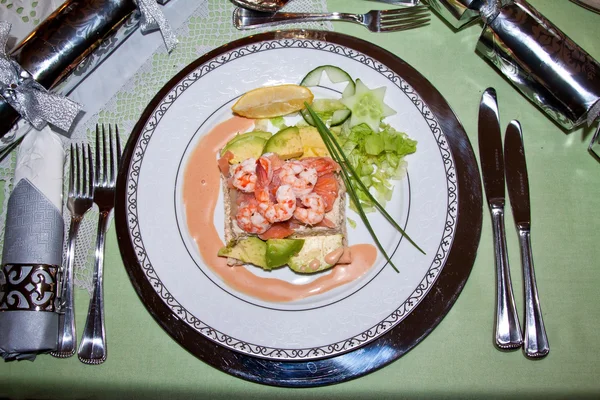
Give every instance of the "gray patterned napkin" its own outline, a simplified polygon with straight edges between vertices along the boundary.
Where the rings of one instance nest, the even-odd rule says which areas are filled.
[[[63,235],[64,228],[61,209],[57,207],[57,192],[61,205],[62,147],[58,147],[53,133],[49,131],[35,132],[22,143],[26,146],[18,154],[16,174],[17,182],[8,202],[2,262],[0,273],[0,355],[6,360],[35,359],[36,355],[56,349],[58,333],[58,315],[55,304],[62,261]],[[55,188],[56,183],[61,185],[60,189]]]

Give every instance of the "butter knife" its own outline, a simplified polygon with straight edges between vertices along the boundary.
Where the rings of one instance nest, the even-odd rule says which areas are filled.
[[[530,232],[531,222],[529,187],[523,143],[521,127],[518,121],[512,121],[507,128],[504,145],[505,163],[505,170],[509,197],[516,227],[518,232],[523,269],[525,296],[525,318],[524,349],[526,357],[537,358],[546,356],[549,351],[549,345],[542,316],[534,271]]]
[[[479,112],[478,131],[479,151],[484,187],[490,210],[492,222],[496,272],[496,290],[497,294],[495,332],[495,344],[502,349],[513,349],[521,347],[523,340],[515,304],[511,281],[505,234],[504,216],[505,194],[505,181],[502,142],[496,93],[493,88],[488,88],[482,95]]]

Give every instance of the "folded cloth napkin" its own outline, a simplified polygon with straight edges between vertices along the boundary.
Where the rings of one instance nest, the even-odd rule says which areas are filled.
[[[59,289],[60,273],[62,262],[63,236],[62,199],[64,152],[60,138],[47,127],[40,131],[26,135],[18,151],[15,171],[14,188],[8,200],[3,253],[0,274],[0,355],[6,360],[25,359],[34,360],[37,354],[46,353],[56,349],[58,334],[58,315],[56,307],[56,295]]]

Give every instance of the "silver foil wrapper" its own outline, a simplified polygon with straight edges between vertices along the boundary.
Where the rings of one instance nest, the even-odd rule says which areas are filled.
[[[434,12],[456,29],[460,29],[471,22],[479,18],[479,9],[481,6],[481,0],[424,0]]]
[[[12,51],[11,56],[43,86],[56,94],[67,95],[129,36],[138,28],[139,16],[133,0],[68,0],[44,21],[21,43]],[[0,138],[7,134],[21,116],[0,97]]]
[[[598,116],[589,114],[600,99],[600,64],[528,3],[522,0],[516,0],[510,4],[502,7],[494,18],[488,21],[476,47],[477,52],[496,66],[505,77],[509,79],[522,94],[539,107],[558,124],[566,130],[570,130],[582,124],[590,117],[594,119]]]
[[[438,15],[454,28],[459,29],[474,21],[482,22],[485,26],[476,46],[476,51],[484,58],[488,60],[527,98],[539,107],[552,119],[565,130],[571,130],[586,122],[590,123],[600,115],[600,64],[540,13],[524,0],[424,0]]]

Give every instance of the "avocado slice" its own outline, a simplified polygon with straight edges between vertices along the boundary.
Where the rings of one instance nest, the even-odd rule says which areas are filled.
[[[272,133],[260,130],[251,131],[246,133],[238,134],[228,141],[221,151],[221,156],[226,152],[228,147],[239,140],[246,140],[250,137],[258,137],[263,138],[266,142],[272,135]]]
[[[267,270],[271,269],[267,265],[266,255],[267,253],[267,243],[255,237],[250,237],[248,238],[242,239],[233,245],[224,247],[219,250],[218,256],[234,258],[246,263],[250,263]]]
[[[279,267],[287,264],[289,259],[300,251],[304,244],[304,239],[268,239],[267,242],[266,259],[267,267],[270,269]]]
[[[284,159],[297,158],[303,155],[303,147],[298,127],[289,127],[281,130],[272,136],[266,143],[264,147],[263,153],[268,153],[270,152],[278,154],[280,158]]]
[[[228,150],[233,154],[233,158],[228,162],[231,164],[237,164],[249,158],[259,158],[263,152],[263,149],[267,141],[263,137],[252,135],[247,136],[245,133],[244,135],[239,135],[239,139],[235,139],[231,141],[222,149],[221,154],[225,154]]]
[[[325,270],[333,266],[325,261],[325,256],[337,249],[343,246],[343,234],[334,234],[332,235],[308,237],[304,238],[305,242],[299,253],[289,259],[288,264],[293,271],[301,273],[313,273]]]

